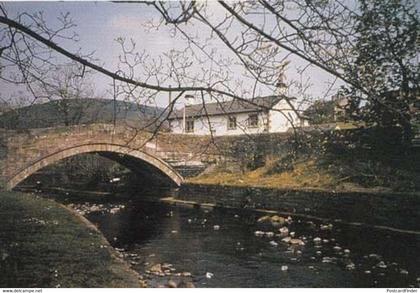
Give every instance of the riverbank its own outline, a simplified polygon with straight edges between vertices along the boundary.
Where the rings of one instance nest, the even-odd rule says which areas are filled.
[[[320,189],[308,189],[278,188],[235,186],[211,184],[184,183],[174,198],[178,200],[210,205],[214,207],[222,207],[261,210],[273,210],[279,213],[327,219],[331,221],[353,223],[353,224],[375,226],[397,230],[419,233],[418,226],[420,219],[420,195],[416,193],[401,193],[397,194],[384,192],[348,192],[328,191]]]
[[[1,218],[0,235],[0,287],[142,287],[139,275],[131,269],[117,254],[98,230],[90,222],[70,209],[54,201],[31,194],[1,191],[0,196],[0,214]]]
[[[229,170],[223,166],[213,168],[195,177],[187,179],[187,183],[209,185],[219,185],[252,188],[271,188],[309,190],[315,190],[323,192],[350,192],[373,193],[407,192],[420,194],[420,188],[418,179],[420,175],[418,167],[412,162],[416,162],[416,157],[412,158],[411,162],[399,167],[392,167],[377,161],[366,161],[354,159],[342,160],[327,158],[318,158],[314,157],[297,161],[291,160],[269,160],[262,166],[253,170],[246,170],[242,172]]]

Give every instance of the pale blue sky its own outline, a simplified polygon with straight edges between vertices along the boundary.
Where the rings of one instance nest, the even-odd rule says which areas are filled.
[[[74,30],[80,37],[80,41],[76,44],[63,41],[60,45],[73,52],[80,48],[83,53],[95,52],[94,56],[100,60],[100,64],[113,71],[117,69],[118,57],[120,53],[120,47],[114,40],[119,37],[132,38],[136,41],[139,50],[144,50],[152,56],[157,56],[174,48],[178,49],[183,46],[181,40],[171,38],[169,30],[164,28],[157,31],[147,32],[143,25],[148,20],[159,17],[158,13],[151,7],[145,5],[103,2],[4,2],[10,17],[20,12],[32,13],[38,11],[43,11],[47,22],[52,28],[60,12],[69,12],[77,26]],[[309,91],[313,96],[322,95],[328,87],[328,83],[334,79],[319,69],[315,68],[307,71],[303,77],[305,79],[310,78],[313,85]],[[109,87],[111,80],[105,77],[96,75],[94,81],[98,93],[104,93]],[[288,79],[297,78],[295,67],[305,65],[301,60],[292,57],[288,72]],[[17,93],[16,87],[2,85],[2,96],[6,97]],[[167,96],[159,96],[157,104],[163,107],[167,102]],[[214,4],[215,14],[224,12]],[[228,50],[221,47],[220,52],[230,54]]]

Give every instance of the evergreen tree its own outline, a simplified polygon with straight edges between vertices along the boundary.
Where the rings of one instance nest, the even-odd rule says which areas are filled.
[[[354,51],[355,63],[348,69],[347,73],[352,80],[363,88],[364,92],[354,87],[349,89],[353,99],[359,101],[362,96],[367,97],[362,117],[368,124],[383,127],[397,126],[402,128],[403,142],[409,144],[413,135],[411,123],[415,114],[410,107],[414,104],[418,96],[419,84],[419,46],[420,42],[418,14],[414,3],[409,0],[405,1],[391,0],[360,0],[360,14],[354,17],[358,19],[356,47]]]

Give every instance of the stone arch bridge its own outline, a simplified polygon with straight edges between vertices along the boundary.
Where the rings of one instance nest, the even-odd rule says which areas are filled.
[[[93,124],[65,127],[34,129],[20,132],[2,130],[0,134],[0,183],[3,189],[10,190],[32,174],[45,167],[68,157],[86,153],[96,153],[118,162],[132,170],[146,176],[152,171],[164,177],[174,184],[179,186],[183,181],[183,176],[192,170],[204,168],[208,162],[216,160],[219,156],[216,152],[212,152],[208,146],[208,138],[165,133],[153,134],[149,132],[141,131],[123,126],[117,126],[106,124]]]

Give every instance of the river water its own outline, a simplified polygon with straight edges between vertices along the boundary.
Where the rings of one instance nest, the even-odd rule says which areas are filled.
[[[175,284],[192,282],[195,287],[419,287],[420,278],[420,236],[375,229],[318,221],[295,217],[288,223],[274,225],[270,222],[258,222],[263,213],[238,211],[225,209],[209,210],[174,206],[162,203],[131,200],[119,203],[96,205],[96,209],[90,209],[85,215],[90,221],[96,224],[108,240],[145,279],[150,287],[166,286],[171,279]],[[287,227],[294,239],[301,239],[305,245],[293,245],[284,242],[278,233],[280,227]],[[93,203],[84,203],[87,207]]]

